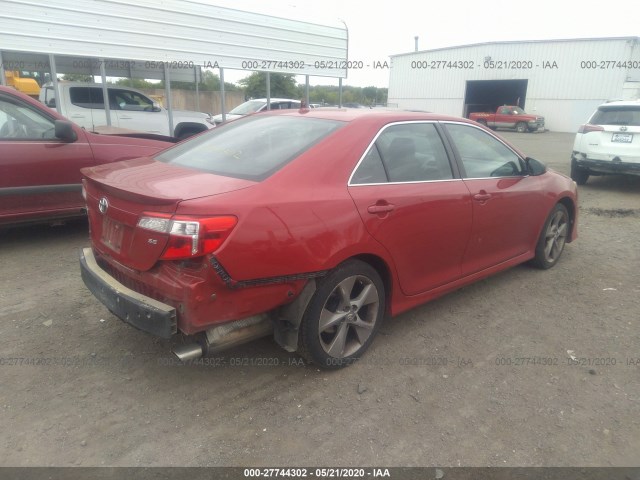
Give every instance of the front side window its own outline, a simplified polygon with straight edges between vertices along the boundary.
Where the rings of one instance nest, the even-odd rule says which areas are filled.
[[[220,175],[259,181],[276,172],[287,163],[342,126],[344,122],[320,119],[283,116],[253,116],[233,122],[187,141],[156,156],[156,160]]]
[[[13,99],[0,97],[0,140],[26,139],[33,140],[45,140],[55,138],[55,125],[53,120],[41,114],[23,103]]]
[[[444,180],[453,178],[450,163],[441,139],[433,123],[407,123],[388,126],[382,131],[367,152],[352,177],[351,184],[379,183],[388,182],[396,183]]]
[[[147,97],[135,91],[115,89],[113,90],[109,89],[110,105],[116,106],[118,110],[133,111],[153,111],[153,101]]]
[[[446,127],[458,152],[465,171],[464,178],[481,178],[515,176],[524,175],[523,165],[518,155],[497,139],[483,130],[472,126],[459,124],[447,124]]]

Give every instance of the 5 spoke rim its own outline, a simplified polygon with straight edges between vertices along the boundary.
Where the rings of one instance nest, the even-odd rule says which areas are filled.
[[[567,215],[562,211],[557,211],[549,223],[545,236],[545,242],[544,253],[546,261],[552,263],[558,259],[562,251],[565,244],[568,231]]]
[[[332,357],[337,358],[349,357],[357,352],[366,342],[373,332],[380,304],[378,289],[371,279],[362,275],[355,275],[346,278],[336,285],[325,302],[320,315],[318,332],[320,343],[325,352]]]

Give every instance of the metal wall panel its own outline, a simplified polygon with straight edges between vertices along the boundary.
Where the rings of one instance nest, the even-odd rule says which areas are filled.
[[[463,115],[466,82],[472,80],[499,80],[528,79],[525,109],[545,116],[547,128],[552,130],[573,132],[584,122],[597,105],[609,99],[623,98],[624,86],[640,78],[640,42],[638,36],[629,38],[564,40],[488,43],[417,52],[392,56],[389,86],[389,103],[403,108],[432,110],[443,114]]]
[[[337,21],[333,24],[319,24],[241,11],[188,0],[140,0],[133,4],[120,0],[50,0],[43,2],[24,0],[0,0],[0,49],[17,52],[33,52],[71,56],[140,61],[142,65],[151,70],[163,68],[166,61],[175,68],[179,66],[173,62],[181,62],[193,71],[193,66],[229,68],[252,71],[257,70],[345,78],[348,71],[339,63],[347,59],[348,33],[344,23]],[[336,61],[338,68],[322,67],[320,61]]]

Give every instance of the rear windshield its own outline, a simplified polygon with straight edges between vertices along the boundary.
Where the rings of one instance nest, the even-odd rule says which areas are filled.
[[[258,116],[244,118],[214,129],[205,134],[187,141],[156,156],[155,159],[167,163],[195,169],[224,176],[260,181],[275,173],[287,163],[342,126],[345,122],[312,118],[281,116]]]
[[[613,106],[609,107],[603,106],[598,109],[589,123],[596,125],[615,125],[640,126],[640,106]]]

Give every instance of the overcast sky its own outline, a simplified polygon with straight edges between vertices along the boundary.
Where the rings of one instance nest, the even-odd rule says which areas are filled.
[[[419,49],[423,50],[493,41],[640,36],[640,0],[628,0],[619,2],[584,0],[543,0],[531,1],[473,0],[425,1],[393,0],[389,1],[319,0],[298,1],[294,0],[205,0],[214,5],[311,21],[344,20],[349,30],[349,59],[357,61],[388,61],[389,55],[414,51],[414,37],[419,35]],[[388,87],[389,72],[385,70],[350,70],[345,85]],[[225,80],[235,82],[248,73],[225,70]],[[311,84],[338,84],[329,79],[311,77]]]

